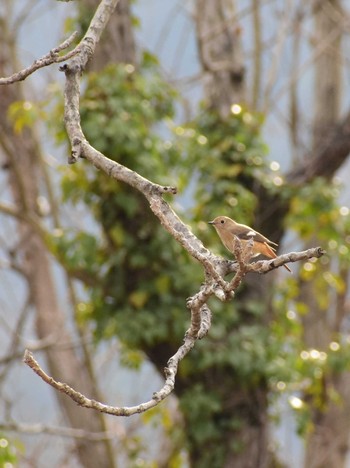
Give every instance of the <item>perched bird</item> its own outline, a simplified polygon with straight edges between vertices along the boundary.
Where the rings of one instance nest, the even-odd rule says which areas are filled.
[[[269,258],[276,258],[277,256],[275,252],[276,249],[272,246],[277,246],[277,244],[268,239],[264,236],[247,225],[237,223],[229,217],[223,216],[219,216],[208,223],[213,225],[225,247],[232,253],[234,253],[234,235],[238,238],[244,246],[248,244],[249,240],[253,238],[253,248],[252,246],[253,257],[257,256],[261,254]],[[282,265],[290,272],[291,272],[290,268],[286,265]]]

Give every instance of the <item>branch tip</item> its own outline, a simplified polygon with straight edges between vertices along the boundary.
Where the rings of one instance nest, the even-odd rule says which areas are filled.
[[[34,360],[33,355],[28,349],[26,349],[23,356],[23,362],[28,365],[30,365],[33,361]]]

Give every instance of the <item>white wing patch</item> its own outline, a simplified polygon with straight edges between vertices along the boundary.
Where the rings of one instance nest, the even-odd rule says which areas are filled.
[[[255,231],[251,230],[250,231],[246,233],[246,235],[253,238],[253,237],[257,235],[257,233]]]

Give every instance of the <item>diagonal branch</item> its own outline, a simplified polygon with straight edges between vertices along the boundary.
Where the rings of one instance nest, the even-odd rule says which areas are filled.
[[[80,78],[82,73],[85,69],[88,62],[92,57],[95,51],[96,46],[106,25],[119,0],[102,0],[98,7],[85,35],[78,47],[80,47],[79,54],[69,63],[61,67],[60,70],[65,72],[66,77],[65,92],[64,91],[65,124],[69,139],[72,147],[71,156],[68,161],[70,163],[75,163],[80,157],[84,157],[81,148],[81,144],[86,140],[80,125],[80,113],[79,109],[80,97]]]
[[[55,48],[51,50],[44,56],[34,61],[31,65],[26,68],[19,71],[8,77],[0,78],[0,85],[6,85],[25,80],[28,76],[32,74],[39,69],[43,68],[50,65],[54,63],[60,63],[66,61],[70,59],[74,56],[79,53],[80,49],[79,45],[71,51],[64,55],[60,56],[59,52],[68,48],[74,41],[79,33],[75,31],[71,36],[62,43]]]

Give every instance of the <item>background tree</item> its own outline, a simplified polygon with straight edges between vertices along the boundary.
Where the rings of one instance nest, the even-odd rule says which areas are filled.
[[[51,269],[49,254],[45,241],[45,237],[37,221],[42,215],[39,204],[41,191],[49,197],[52,208],[52,226],[59,230],[60,224],[57,209],[39,141],[31,126],[17,120],[17,129],[11,122],[9,114],[23,116],[22,110],[30,111],[31,105],[27,109],[24,92],[20,83],[8,88],[1,87],[1,150],[3,161],[3,169],[6,173],[8,189],[11,195],[12,203],[8,212],[17,220],[16,236],[6,243],[9,261],[17,273],[26,281],[28,289],[23,308],[27,312],[31,306],[36,309],[35,326],[38,340],[43,340],[48,365],[52,373],[57,375],[61,380],[69,382],[79,382],[84,391],[98,398],[99,394],[86,346],[81,346],[81,356],[74,350],[73,337],[74,332],[83,339],[84,335],[83,328],[77,326],[72,334],[65,325],[66,316],[59,303],[55,282]],[[61,408],[72,427],[94,432],[105,432],[105,425],[103,415],[97,413],[92,415],[79,411],[75,405],[61,395],[57,394]],[[75,450],[83,466],[96,466],[99,462],[104,466],[114,466],[114,459],[111,453],[108,440],[91,445],[88,441],[77,441]],[[10,25],[3,16],[1,30],[3,43],[0,75],[14,72],[18,61]],[[10,347],[10,353],[16,350],[23,325],[23,316],[19,316],[16,333]],[[66,281],[67,290],[70,294],[73,309],[76,303],[74,288],[68,275]],[[3,211],[8,207],[4,204]]]
[[[199,343],[182,364],[177,379],[176,390],[183,416],[182,438],[177,440],[165,463],[178,458],[179,445],[186,443],[191,466],[270,466],[275,456],[269,452],[269,400],[277,393],[290,387],[305,392],[305,398],[290,400],[300,407],[300,429],[309,434],[305,466],[323,466],[326,454],[317,449],[319,425],[323,434],[340,430],[337,444],[326,437],[328,463],[345,464],[344,440],[349,432],[338,417],[335,425],[333,415],[341,413],[338,398],[346,405],[348,401],[341,391],[346,381],[348,348],[344,336],[345,303],[348,272],[348,210],[337,205],[337,189],[330,184],[336,170],[345,162],[348,152],[347,119],[338,121],[339,66],[340,40],[343,24],[333,21],[340,16],[338,2],[314,2],[315,10],[292,1],[292,10],[285,5],[278,11],[269,71],[266,77],[262,72],[265,37],[261,27],[262,5],[254,0],[251,9],[239,10],[239,3],[198,1],[194,6],[199,53],[206,84],[203,105],[192,122],[167,125],[174,109],[174,92],[161,78],[156,59],[146,52],[135,61],[130,17],[122,15],[119,42],[127,44],[115,56],[113,47],[103,47],[88,79],[82,103],[82,125],[88,140],[98,149],[145,176],[163,182],[181,181],[180,187],[194,186],[190,209],[183,213],[208,245],[219,243],[203,223],[218,214],[234,215],[237,220],[249,223],[277,242],[281,241],[287,226],[297,232],[301,240],[310,243],[317,231],[320,242],[328,244],[333,263],[307,263],[298,273],[278,284],[274,275],[249,275],[235,300],[228,304],[213,303],[214,321],[208,337]],[[131,189],[80,163],[66,169],[62,184],[64,200],[85,204],[97,223],[99,235],[63,231],[61,236],[50,237],[49,247],[70,274],[86,284],[88,296],[78,310],[78,323],[93,323],[96,338],[103,341],[117,335],[123,344],[126,361],[132,366],[138,363],[135,352],[141,350],[160,371],[177,348],[186,328],[185,299],[200,281],[200,271],[180,248],[160,227],[144,200]],[[293,55],[294,71],[298,69],[298,34],[314,14],[316,33],[325,38],[323,48],[315,50],[323,82],[316,85],[317,103],[325,102],[314,121],[313,141],[308,156],[297,156],[285,178],[276,172],[277,164],[270,164],[261,136],[263,118],[257,111],[263,110],[267,115],[275,110],[274,89],[284,50],[289,50],[288,33],[294,34]],[[299,77],[296,72],[287,83],[291,102],[290,115],[286,115],[293,143],[303,140],[298,131],[300,121],[296,85]],[[253,62],[245,65],[242,58],[245,16],[250,14],[254,28]],[[310,341],[319,318],[323,324],[322,343]],[[12,107],[14,125],[18,127],[24,114]],[[112,60],[128,63],[100,68],[110,62],[109,53]],[[82,11],[80,20],[83,31],[86,20]],[[121,13],[127,11],[127,3],[120,3]],[[337,71],[332,75],[323,73],[324,69]],[[333,86],[333,100],[327,90]]]

